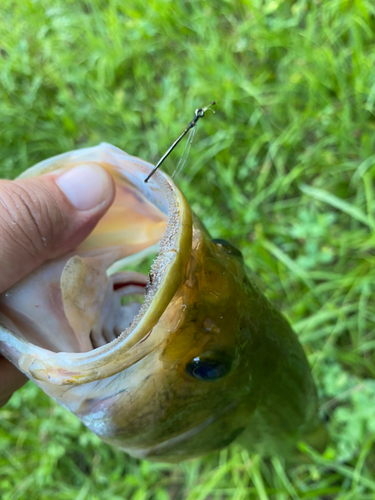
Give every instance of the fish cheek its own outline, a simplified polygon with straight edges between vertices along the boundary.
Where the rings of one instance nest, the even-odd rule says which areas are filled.
[[[188,432],[194,433],[188,443],[183,443],[173,451],[177,461],[184,457],[195,456],[228,445],[236,430],[247,426],[255,405],[249,392],[248,376],[239,370],[235,370],[228,377],[212,383],[198,380],[179,373],[177,361],[166,370],[159,353],[154,352],[132,369],[127,378],[129,382],[128,390],[117,395],[118,399],[105,402],[97,408],[101,411],[107,407],[113,423],[101,438],[129,449],[147,449]],[[198,425],[199,435],[195,436],[194,430]],[[232,414],[230,419],[224,414]]]
[[[165,439],[166,433],[161,446],[149,449],[146,456],[155,460],[166,460],[176,462],[201,455],[227,446],[242,433],[249,424],[256,405],[248,400],[243,398],[234,399],[228,398],[228,390],[223,391],[221,386],[217,393],[213,387],[200,406],[196,407],[190,402],[185,400],[184,413],[180,413],[178,421],[174,420],[169,434],[170,441]],[[219,383],[214,387],[219,388]],[[213,400],[213,395],[217,396]]]
[[[131,392],[122,395],[123,400],[115,403],[116,407],[112,406],[112,420],[115,425],[111,433],[103,437],[110,440],[114,439],[123,446],[146,448],[171,438],[199,424],[212,415],[212,411],[220,411],[220,403],[207,401],[206,389],[201,386],[193,387],[180,379],[173,370],[166,373],[162,370],[157,370],[153,375],[141,381],[138,387],[132,387]]]

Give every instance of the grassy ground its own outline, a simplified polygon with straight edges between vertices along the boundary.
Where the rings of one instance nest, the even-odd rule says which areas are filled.
[[[314,456],[311,465],[300,465],[287,470],[280,459],[265,461],[235,447],[212,456],[175,466],[139,462],[101,443],[72,416],[28,383],[1,412],[0,447],[0,490],[2,500],[96,499],[173,500],[318,499],[363,500],[375,498],[375,310],[373,298],[375,283],[374,251],[375,103],[375,8],[372,0],[275,0],[187,1],[151,0],[147,3],[139,0],[45,0],[15,1],[3,0],[0,16],[0,175],[12,178],[34,162],[67,150],[106,141],[155,162],[190,120],[194,109],[215,99],[218,109],[201,121],[187,165],[177,180],[194,208],[215,237],[228,238],[243,250],[247,262],[264,283],[268,295],[291,320],[308,354],[320,392],[322,409],[330,416],[331,443],[324,456]],[[178,156],[177,152],[164,168],[171,173]]]

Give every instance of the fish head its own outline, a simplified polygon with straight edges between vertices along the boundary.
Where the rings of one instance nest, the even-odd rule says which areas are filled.
[[[230,244],[221,240],[213,240],[195,217],[193,227],[192,250],[184,278],[170,303],[150,334],[156,337],[167,334],[163,343],[123,374],[124,381],[118,397],[108,396],[98,404],[94,400],[83,408],[80,418],[98,433],[103,430],[105,440],[125,449],[133,455],[148,459],[172,462],[194,457],[225,447],[241,434],[248,425],[256,406],[259,390],[253,387],[253,367],[251,361],[252,336],[248,321],[249,310],[248,297],[250,282],[241,253]],[[113,413],[112,428],[103,428],[101,412],[110,407]],[[96,430],[95,413],[98,417]]]
[[[143,182],[153,166],[110,145],[104,144],[47,160],[27,172],[25,176],[59,172],[87,162],[99,164],[110,172],[116,183],[116,197],[114,203],[89,237],[76,250],[43,265],[0,296],[0,351],[48,394],[80,418],[84,424],[104,440],[138,457],[161,461],[176,462],[220,449],[252,431],[250,441],[269,431],[267,419],[284,434],[293,435],[315,411],[315,393],[306,359],[288,323],[270,304],[254,283],[240,251],[224,240],[213,239],[198,218],[193,215],[183,194],[167,175],[158,170],[148,183]],[[159,244],[158,255],[147,276],[125,269],[132,258],[153,247]],[[143,297],[143,305],[123,300],[135,293]],[[271,411],[274,403],[281,404],[279,413]],[[285,381],[294,380],[291,387]]]

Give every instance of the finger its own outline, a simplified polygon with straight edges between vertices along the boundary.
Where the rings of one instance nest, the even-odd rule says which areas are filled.
[[[0,407],[6,404],[6,403],[10,398],[14,391],[15,391],[25,384],[28,379],[25,375],[21,372],[11,363],[5,358],[0,355]]]
[[[64,173],[46,175],[14,181],[0,181],[0,260],[2,267],[0,278],[0,293],[47,260],[63,254],[73,249],[87,237],[112,203],[115,191],[113,179],[108,172],[96,164],[84,164]]]

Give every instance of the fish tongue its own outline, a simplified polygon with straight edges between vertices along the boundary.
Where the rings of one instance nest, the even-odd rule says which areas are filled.
[[[60,283],[62,296],[63,308],[65,316],[74,332],[79,345],[86,344],[94,325],[99,322],[101,307],[105,297],[108,292],[109,283],[106,274],[106,270],[101,259],[90,257],[82,257],[75,255],[69,259],[64,268],[61,276]],[[90,340],[89,345],[92,346]]]

